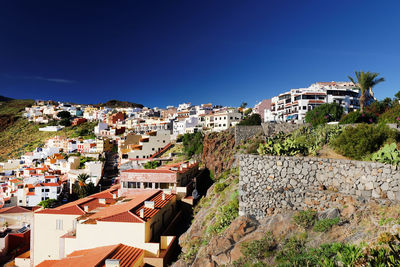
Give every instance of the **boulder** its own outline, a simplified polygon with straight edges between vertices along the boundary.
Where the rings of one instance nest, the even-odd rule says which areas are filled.
[[[331,208],[319,213],[318,215],[318,219],[334,219],[340,217],[340,213],[339,209],[335,208]]]
[[[257,228],[258,224],[257,220],[249,216],[240,216],[232,222],[230,226],[225,230],[225,234],[226,238],[233,240],[233,242],[237,242],[244,236],[252,232]]]

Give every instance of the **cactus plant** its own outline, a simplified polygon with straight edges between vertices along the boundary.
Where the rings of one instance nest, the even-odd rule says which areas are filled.
[[[392,144],[387,144],[383,146],[380,150],[374,153],[371,158],[374,162],[375,161],[383,163],[387,163],[395,165],[400,165],[400,152],[397,148],[397,147],[396,143],[390,143]]]

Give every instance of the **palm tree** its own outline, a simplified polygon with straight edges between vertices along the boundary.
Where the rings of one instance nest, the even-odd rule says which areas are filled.
[[[84,174],[79,174],[75,183],[73,186],[73,192],[80,198],[82,198],[87,196],[95,192],[95,188],[93,183],[92,182],[88,183],[86,181],[91,177],[87,174],[83,173]]]
[[[368,98],[370,97],[373,98],[373,95],[372,88],[379,83],[385,81],[384,77],[378,78],[379,74],[374,72],[355,71],[355,74],[357,82],[350,76],[347,76],[350,80],[355,86],[359,88],[360,92],[360,111],[363,112],[364,108],[367,104]],[[367,91],[369,94],[369,97],[367,97]]]

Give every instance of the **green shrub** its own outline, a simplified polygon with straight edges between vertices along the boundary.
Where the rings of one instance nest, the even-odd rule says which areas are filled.
[[[400,105],[398,104],[393,107],[389,109],[385,112],[379,117],[379,122],[382,123],[399,123],[400,111]]]
[[[222,182],[221,183],[217,183],[214,188],[214,192],[217,193],[219,193],[223,191],[228,185],[226,183]]]
[[[218,234],[222,232],[230,225],[232,221],[238,217],[239,213],[238,214],[239,208],[238,193],[236,190],[232,195],[229,203],[219,208],[216,216],[215,223],[207,228],[207,233],[211,235],[213,235]]]
[[[306,246],[306,235],[299,235],[291,237],[285,241],[281,250],[276,254],[275,260],[280,264],[277,266],[315,266],[318,260],[317,256],[312,253],[308,253]]]
[[[253,114],[248,117],[247,117],[240,121],[238,125],[261,125],[262,119],[261,121],[261,116],[258,114]]]
[[[371,248],[367,256],[367,261],[370,266],[400,266],[400,238],[398,234],[394,235],[388,233],[384,233],[379,236],[378,241],[381,244],[386,246]]]
[[[276,243],[273,238],[271,233],[267,233],[267,235],[261,239],[259,240],[254,240],[249,242],[245,242],[241,244],[241,251],[245,258],[253,260],[262,260],[271,255],[273,250],[276,248]]]
[[[343,107],[336,103],[331,103],[329,104],[323,104],[311,110],[306,113],[305,120],[307,123],[311,123],[314,127],[318,125],[333,121],[339,121],[342,116],[344,112]]]
[[[66,118],[65,118],[61,120],[60,119],[59,125],[64,126],[66,127],[71,126],[71,122],[70,119]]]
[[[308,210],[300,211],[296,213],[293,217],[293,222],[302,227],[307,228],[313,226],[316,220],[316,218],[317,212],[310,209]]]
[[[377,121],[377,117],[374,114],[365,112],[361,113],[361,112],[357,110],[357,111],[350,112],[344,116],[342,118],[339,123],[341,124],[345,124],[364,123],[373,123]]]
[[[338,219],[340,218],[335,218],[333,219],[322,219],[315,222],[313,229],[316,232],[325,232],[329,231],[332,227],[334,225],[338,224],[340,220]]]
[[[337,151],[343,155],[355,159],[361,159],[367,155],[376,151],[387,141],[394,141],[397,139],[398,133],[390,129],[384,125],[374,125],[360,124],[356,126],[346,127],[342,133],[332,142],[332,145],[335,149]]]
[[[55,207],[54,206],[57,202],[57,200],[55,199],[48,199],[46,200],[42,200],[38,205],[46,209],[49,208]]]
[[[161,165],[162,164],[158,161],[150,161],[146,163],[142,166],[146,169],[155,169]]]
[[[266,236],[259,240],[255,240],[247,242],[243,242],[241,245],[241,251],[243,256],[233,263],[234,266],[242,267],[243,266],[265,266],[264,260],[272,255],[277,246],[275,241],[272,237],[271,233],[267,233]]]
[[[203,135],[200,131],[196,133],[190,134],[187,133],[183,136],[182,141],[184,149],[183,149],[186,156],[190,158],[194,155],[199,155],[202,153],[203,149]]]

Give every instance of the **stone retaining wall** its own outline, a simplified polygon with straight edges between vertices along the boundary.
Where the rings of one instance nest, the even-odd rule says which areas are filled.
[[[234,127],[235,143],[236,144],[240,144],[242,140],[243,141],[244,141],[258,134],[264,134],[263,129],[264,128],[260,125],[250,126],[238,125]]]
[[[265,135],[268,136],[274,135],[280,132],[289,133],[294,131],[304,126],[309,126],[309,124],[298,124],[286,122],[283,122],[279,123],[262,123],[263,130]]]
[[[313,208],[322,210],[328,207],[343,206],[346,199],[350,197],[361,201],[365,200],[374,199],[381,201],[400,201],[400,171],[398,167],[380,163],[333,159],[326,159],[302,157],[283,157],[248,155],[238,155],[240,171],[239,186],[239,194],[240,198],[239,209],[240,215],[253,215],[259,219],[264,217],[269,213],[281,210],[302,210],[308,208]]]
[[[244,141],[257,135],[258,134],[262,134],[268,136],[274,135],[280,132],[289,133],[303,126],[307,126],[307,124],[280,123],[262,123],[262,125],[249,126],[241,125],[237,125],[233,128],[230,128],[230,133],[233,133],[235,136],[235,141],[237,145],[242,141]]]

